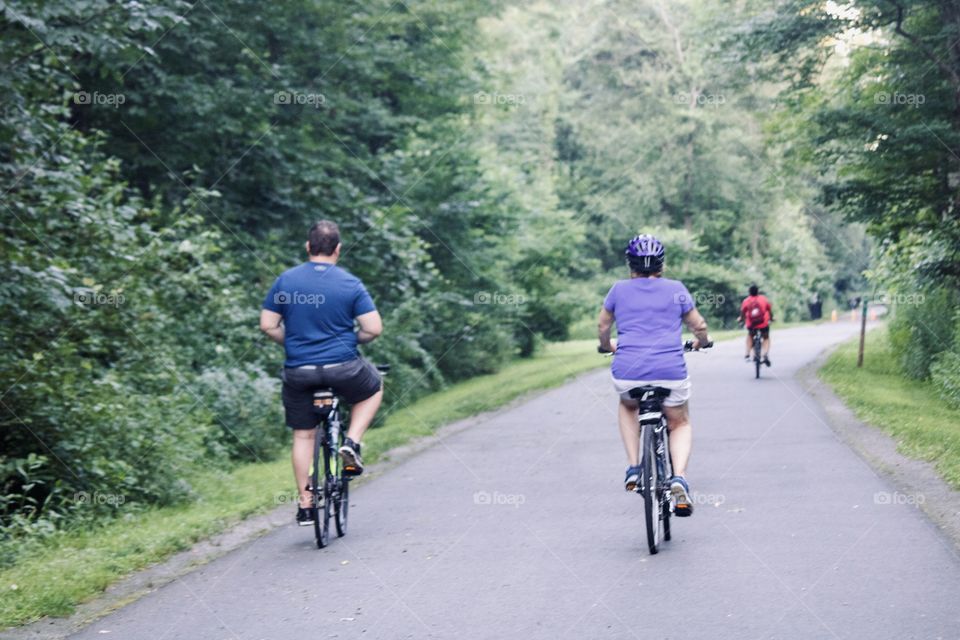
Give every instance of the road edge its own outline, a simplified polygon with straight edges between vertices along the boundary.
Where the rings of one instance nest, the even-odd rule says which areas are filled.
[[[267,512],[240,521],[220,533],[195,543],[191,548],[177,553],[162,562],[139,570],[107,587],[104,592],[87,602],[77,605],[74,613],[67,617],[57,618],[46,617],[23,626],[0,630],[0,640],[62,640],[112,613],[169,584],[215,560],[276,530],[292,523],[289,505],[281,505]],[[426,451],[440,442],[465,430],[494,418],[544,394],[604,370],[602,365],[572,376],[561,384],[528,392],[497,408],[449,423],[438,428],[430,435],[415,439],[385,452],[371,471],[353,481],[354,485],[361,486],[375,480],[386,472]]]
[[[824,350],[812,361],[800,369],[795,376],[806,393],[817,402],[827,419],[827,423],[841,441],[852,449],[875,473],[893,486],[896,491],[909,496],[923,495],[923,502],[916,504],[944,540],[944,544],[960,559],[960,492],[953,490],[940,476],[930,462],[907,457],[898,451],[898,442],[879,427],[861,421],[834,391],[829,384],[820,379],[818,373],[839,345],[835,345]]]

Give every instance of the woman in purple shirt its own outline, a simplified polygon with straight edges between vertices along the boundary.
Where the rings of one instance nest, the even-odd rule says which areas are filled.
[[[628,459],[625,485],[626,491],[634,491],[639,481],[639,463],[640,435],[638,427],[638,403],[628,396],[629,389],[647,384],[672,390],[662,404],[670,433],[669,446],[675,475],[671,480],[671,491],[675,499],[677,516],[690,516],[693,509],[685,474],[692,444],[692,429],[689,421],[688,404],[691,386],[684,361],[681,335],[683,322],[695,334],[694,349],[710,342],[706,322],[695,307],[692,297],[681,282],[662,277],[665,251],[661,242],[651,235],[640,235],[631,240],[625,252],[631,279],[616,282],[606,296],[599,317],[599,338],[601,347],[615,353],[611,370],[614,386],[620,395],[618,422]],[[617,324],[618,340],[611,340],[611,326]]]

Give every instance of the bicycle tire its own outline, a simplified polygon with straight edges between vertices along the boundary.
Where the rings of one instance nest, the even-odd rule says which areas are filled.
[[[334,510],[334,477],[332,471],[332,453],[329,444],[324,443],[323,447],[324,467],[324,506],[321,513],[318,512],[318,519],[322,519],[325,533],[324,542],[325,546],[329,544],[330,532],[330,523]]]
[[[339,455],[337,459],[336,467],[337,471],[336,476],[337,490],[334,502],[334,521],[338,537],[342,537],[346,535],[347,529],[349,505],[349,477],[345,473],[342,466],[339,461]],[[341,444],[342,446],[343,434],[341,432],[338,444],[338,451]]]
[[[329,519],[326,515],[328,502],[326,498],[327,488],[325,449],[322,440],[320,429],[316,430],[313,463],[310,481],[312,492],[313,506],[315,510],[314,523],[316,546],[321,549],[328,545],[329,539]]]
[[[643,452],[641,466],[641,481],[643,485],[643,493],[647,542],[650,554],[654,555],[658,552],[661,530],[661,517],[662,502],[658,488],[660,481],[657,468],[656,457],[656,443],[654,433],[654,426],[649,424],[643,426]]]
[[[755,373],[755,378],[758,379],[760,378],[760,374],[762,363],[761,353],[762,351],[762,341],[755,339],[754,342],[754,351]],[[757,334],[759,336],[759,329]]]
[[[661,494],[662,507],[663,537],[663,541],[671,541],[671,536],[670,522],[671,514],[671,500],[669,487],[665,486]],[[663,460],[665,470],[663,476],[666,484],[673,475],[672,468],[672,462],[669,451],[669,432],[665,424],[662,433],[664,451]]]

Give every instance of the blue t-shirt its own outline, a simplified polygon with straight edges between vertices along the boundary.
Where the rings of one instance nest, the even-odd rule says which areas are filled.
[[[354,320],[357,316],[374,311],[375,305],[360,279],[336,265],[314,262],[307,262],[284,272],[278,277],[263,302],[263,308],[280,314],[283,319],[285,335],[284,344],[286,355],[285,367],[294,367],[311,364],[318,365],[349,361],[358,357],[357,340],[354,330]]]
[[[611,288],[604,301],[604,308],[613,314],[617,329],[617,347],[612,366],[613,378],[627,380],[681,380],[687,377],[682,345],[682,316],[695,307],[694,301],[683,284],[676,280],[650,277],[617,281]]]

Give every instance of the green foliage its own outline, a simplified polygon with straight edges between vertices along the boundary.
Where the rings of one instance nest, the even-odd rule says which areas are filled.
[[[510,6],[501,19],[484,25],[491,46],[484,62],[500,72],[499,93],[524,99],[508,108],[488,111],[488,137],[500,151],[497,158],[529,197],[586,222],[586,228],[566,254],[576,261],[573,269],[557,266],[578,281],[566,287],[591,296],[571,298],[573,317],[594,316],[600,298],[614,279],[626,277],[622,253],[628,238],[640,232],[655,232],[666,240],[668,275],[685,281],[714,325],[730,326],[751,281],[758,281],[774,303],[781,320],[805,318],[807,301],[815,292],[825,299],[861,284],[853,281],[866,264],[862,229],[853,229],[847,242],[818,242],[818,234],[840,239],[839,223],[819,225],[827,215],[799,202],[814,194],[801,175],[798,179],[763,134],[774,92],[764,85],[754,85],[719,47],[725,36],[738,30],[742,14],[715,3],[682,2],[666,4],[610,2],[591,5]],[[592,284],[597,273],[607,274],[605,283]]]
[[[385,318],[388,337],[368,349],[368,356],[393,363],[394,402],[403,402],[455,380],[495,371],[518,352],[529,355],[544,336],[565,336],[572,307],[563,297],[563,241],[537,237],[565,215],[535,208],[485,154],[471,102],[482,76],[467,64],[475,43],[477,18],[494,8],[421,1],[260,3],[249,0],[206,7],[176,0],[150,2],[4,2],[0,48],[0,183],[3,187],[1,299],[6,318],[0,330],[0,421],[0,511],[3,535],[51,534],[59,525],[112,517],[120,500],[128,511],[191,498],[194,489],[182,479],[204,470],[273,457],[288,437],[282,425],[275,377],[282,356],[256,329],[260,300],[276,275],[301,259],[304,230],[318,217],[337,219],[345,240],[343,265],[365,280]],[[582,226],[568,221],[566,228],[576,237]]]
[[[956,351],[941,352],[931,367],[931,379],[942,399],[952,407],[960,409],[960,354]]]
[[[933,362],[943,394],[951,398],[955,364],[951,339],[953,318],[960,292],[960,200],[957,189],[960,170],[960,61],[955,54],[960,5],[957,1],[908,0],[896,2],[865,0],[829,6],[815,0],[796,0],[770,8],[759,3],[730,46],[741,58],[757,64],[760,75],[790,76],[792,84],[783,94],[774,130],[794,166],[813,177],[821,207],[862,224],[879,243],[879,262],[871,274],[874,287],[911,301],[898,307],[890,338],[906,375],[922,380],[930,375]],[[825,224],[817,237],[828,244],[831,224]],[[845,274],[842,287],[850,291],[851,278]]]
[[[907,376],[917,379],[925,379],[930,376],[931,366],[939,354],[951,348],[955,331],[955,315],[960,303],[957,293],[949,289],[929,287],[925,290],[908,292],[900,291],[896,297],[901,297],[906,301],[896,306],[894,319],[890,322],[890,344],[899,356],[902,369]]]
[[[669,243],[668,273],[685,281],[714,326],[731,324],[749,279],[762,281],[783,319],[800,316],[809,293],[850,290],[860,268],[862,235],[829,245],[841,224],[806,203],[812,188],[790,174],[764,139],[770,95],[748,86],[717,47],[739,17],[718,3],[607,3],[594,21],[592,4],[456,3],[443,0],[190,3],[178,0],[145,3],[104,0],[9,1],[0,5],[0,188],[0,300],[5,316],[0,331],[0,535],[54,536],[60,526],[115,518],[119,500],[130,511],[195,499],[197,489],[182,479],[277,455],[287,437],[280,418],[276,376],[281,352],[256,331],[261,297],[279,273],[302,260],[305,230],[319,217],[338,221],[344,240],[342,264],[365,281],[385,319],[385,334],[364,353],[393,365],[388,411],[457,380],[495,372],[515,355],[532,356],[545,340],[564,340],[575,321],[594,314],[613,279],[626,277],[621,248],[641,229],[656,229]],[[942,263],[949,262],[953,245],[941,238]],[[914,146],[926,140],[913,122]]]

